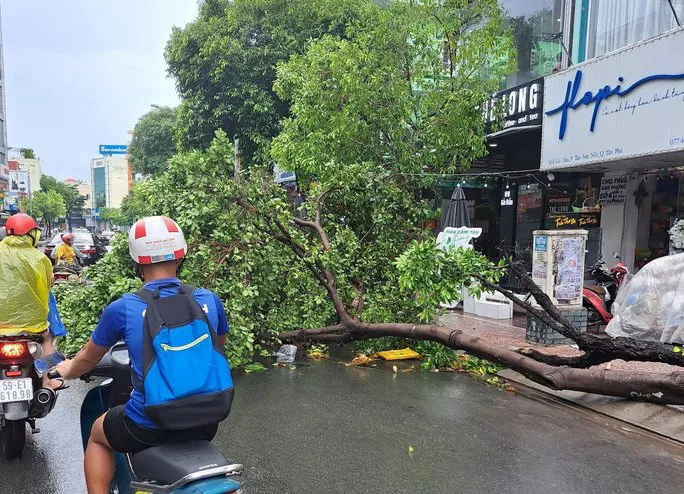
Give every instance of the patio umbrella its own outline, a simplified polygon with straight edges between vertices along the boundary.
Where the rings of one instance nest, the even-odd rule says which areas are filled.
[[[466,198],[463,189],[460,187],[456,187],[453,192],[450,200],[444,200],[443,203],[441,219],[441,226],[442,230],[448,227],[470,227],[471,225],[466,203]]]

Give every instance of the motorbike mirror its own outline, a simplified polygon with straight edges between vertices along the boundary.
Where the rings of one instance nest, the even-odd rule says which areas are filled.
[[[54,369],[58,364],[62,362],[66,359],[65,355],[60,352],[56,352],[41,358],[34,361],[34,367],[37,373],[42,376],[44,374]]]

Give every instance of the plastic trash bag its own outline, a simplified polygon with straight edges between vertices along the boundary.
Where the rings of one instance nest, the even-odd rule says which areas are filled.
[[[46,256],[33,247],[31,239],[27,236],[10,236],[0,241],[0,334],[15,334],[23,332],[39,333],[48,329],[49,293],[52,277],[52,265]]]
[[[277,356],[277,363],[287,364],[292,363],[295,361],[297,351],[297,347],[294,345],[290,345],[286,344],[281,346],[275,356]]]
[[[659,258],[649,263],[636,274],[627,285],[621,287],[612,308],[614,317],[609,323],[606,330],[607,334],[613,337],[630,337],[645,341],[653,341],[665,343],[684,343],[684,254]]]

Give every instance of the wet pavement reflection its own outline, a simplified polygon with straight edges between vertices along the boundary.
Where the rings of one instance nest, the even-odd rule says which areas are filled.
[[[389,366],[374,368],[347,368],[339,361],[314,361],[252,374],[235,373],[236,397],[230,417],[221,427],[214,443],[233,461],[246,465],[242,480],[245,494],[386,492],[391,493],[520,493],[639,492],[680,493],[684,449],[614,422],[552,402],[509,393],[460,374],[416,372],[394,374]],[[78,381],[60,396],[55,412],[39,423],[42,433],[29,437],[24,459],[11,463],[0,458],[0,493],[22,493],[61,494],[85,492],[78,415],[81,398],[92,385]]]

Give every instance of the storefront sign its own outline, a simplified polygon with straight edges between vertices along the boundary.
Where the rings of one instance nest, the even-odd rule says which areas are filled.
[[[614,178],[603,177],[601,180],[601,186],[599,196],[599,201],[601,205],[619,205],[624,204],[625,200],[627,184],[628,184],[628,177],[612,177]]]
[[[545,78],[545,106],[547,110],[544,116],[541,169],[572,168],[589,164],[607,162],[655,154],[684,150],[684,58],[671,56],[680,52],[684,42],[684,28],[592,60],[571,69]]]
[[[550,213],[546,215],[545,222],[545,228],[550,229],[583,229],[598,228],[600,225],[600,212],[581,212],[577,213]]]
[[[472,239],[480,237],[482,233],[482,229],[480,228],[458,227],[460,228],[448,227],[444,229],[444,231],[439,233],[437,240],[437,244],[439,248],[445,251],[453,250],[461,248],[466,248],[469,246]]]
[[[496,94],[485,105],[484,114],[488,131],[492,130],[493,124],[499,117],[503,117],[503,124],[500,130],[504,130],[521,126],[538,125],[542,123],[544,80],[540,78]]]
[[[503,190],[503,195],[500,202],[501,207],[512,207],[514,204],[513,193],[512,189],[508,186]]]

